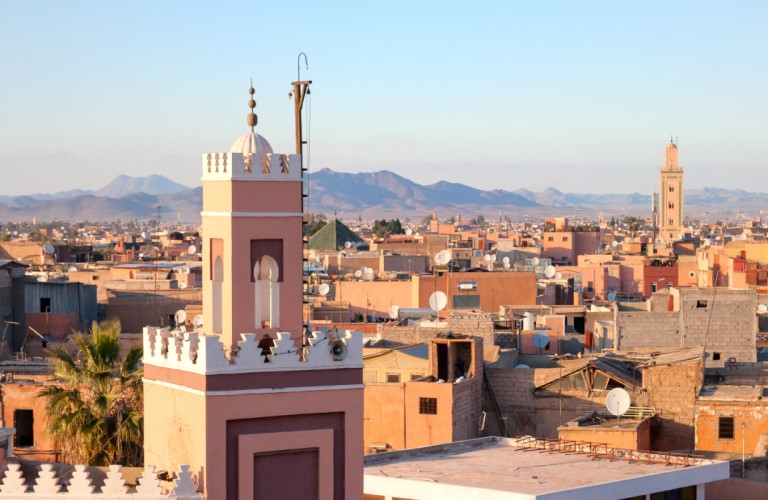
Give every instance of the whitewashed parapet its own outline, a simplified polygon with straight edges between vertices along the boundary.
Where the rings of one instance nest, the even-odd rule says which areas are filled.
[[[254,333],[241,334],[241,339],[233,353],[229,354],[217,335],[204,335],[194,332],[170,331],[166,328],[145,327],[143,335],[144,364],[202,374],[285,371],[346,368],[362,368],[362,333],[355,330],[326,330],[314,332],[303,349],[298,347],[288,332],[279,332],[270,348],[262,348]]]
[[[297,154],[277,154],[279,153],[245,155],[241,153],[220,152],[203,154],[202,161],[203,180],[257,180],[266,181],[289,180],[300,180],[302,175],[301,168],[301,156]]]
[[[83,465],[75,465],[75,470],[58,476],[53,464],[41,464],[37,476],[33,481],[33,486],[28,486],[18,463],[8,463],[3,474],[3,482],[0,486],[0,498],[50,500],[66,498],[86,499],[91,498],[100,498],[118,500],[204,500],[203,494],[198,492],[188,465],[180,465],[173,484],[164,494],[154,466],[149,465],[145,467],[136,487],[136,492],[129,492],[122,475],[121,465],[110,465],[104,484],[94,485],[87,467]]]

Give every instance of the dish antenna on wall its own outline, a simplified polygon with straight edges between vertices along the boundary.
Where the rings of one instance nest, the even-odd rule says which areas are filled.
[[[536,266],[538,266],[540,262],[539,258],[537,257],[533,257],[531,260],[531,265]]]
[[[555,275],[555,279],[559,280],[562,279],[562,274],[559,272],[558,271]]]
[[[391,319],[396,319],[399,317],[399,313],[400,307],[397,305],[392,305],[389,309],[388,313]]]
[[[180,328],[182,326],[183,326],[187,318],[187,314],[185,310],[181,309],[177,310],[174,317],[175,319],[176,326]]]
[[[77,272],[78,270],[78,268],[74,266],[70,266],[67,271],[68,273]]]
[[[193,255],[197,253],[197,247],[194,245],[190,245],[188,248],[187,252],[189,255]]]
[[[630,406],[630,397],[627,391],[621,388],[615,388],[608,392],[606,399],[606,407],[609,412],[619,418],[626,413]]]
[[[363,274],[361,270],[356,270],[354,274],[356,278],[361,278]]]
[[[192,323],[195,328],[202,328],[203,324],[204,317],[202,314],[198,314],[193,318]]]
[[[485,254],[483,258],[485,262],[491,263],[491,254]]]
[[[49,243],[45,243],[43,246],[43,248],[44,252],[50,255],[52,255],[55,251],[55,247]]]
[[[508,267],[507,264],[510,264],[510,258],[508,256],[504,256],[506,257],[503,257],[502,262],[505,266],[506,267]]]
[[[554,277],[556,277],[555,276],[557,272],[555,267],[551,265],[547,265],[545,269],[545,276],[550,279]]]
[[[757,307],[757,311],[762,314],[768,313],[768,305],[764,304],[759,304]]]
[[[319,285],[318,290],[318,294],[322,296],[326,296],[329,292],[330,288],[329,284],[325,283]]]
[[[536,331],[533,336],[533,340],[534,346],[541,350],[546,348],[549,343],[549,335],[544,331]]]
[[[353,246],[351,242],[350,241],[346,241],[344,244],[344,248],[347,249],[351,248]]]
[[[430,308],[438,312],[442,310],[446,307],[447,303],[447,297],[445,293],[441,291],[438,291],[431,294],[429,301]]]
[[[450,260],[451,256],[450,252],[447,250],[442,250],[436,254],[434,258],[435,264],[442,266],[448,264]]]

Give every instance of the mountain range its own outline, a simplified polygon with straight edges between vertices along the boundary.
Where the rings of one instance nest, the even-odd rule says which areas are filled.
[[[564,193],[553,188],[538,192],[522,189],[511,191],[499,189],[484,191],[463,184],[441,181],[428,185],[422,185],[389,171],[361,173],[341,173],[326,168],[311,173],[308,178],[308,197],[305,211],[330,215],[336,212],[341,219],[362,217],[368,219],[387,217],[416,218],[435,213],[441,216],[460,214],[466,219],[480,214],[487,216],[508,215],[514,220],[551,216],[593,217],[599,214],[606,216],[649,216],[651,195],[638,193],[622,194],[584,194]],[[154,219],[158,213],[165,219],[199,222],[202,203],[202,187],[189,188],[159,175],[136,177],[121,175],[96,191],[74,190],[55,193],[14,196],[0,196],[0,221],[45,220],[85,220],[96,221],[141,219]],[[768,207],[768,194],[715,188],[685,191],[685,215],[696,217],[716,217],[746,213],[757,213]]]

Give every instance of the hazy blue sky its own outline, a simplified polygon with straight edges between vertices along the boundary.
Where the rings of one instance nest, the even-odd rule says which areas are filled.
[[[190,186],[199,184],[201,153],[226,150],[245,130],[248,79],[254,78],[260,131],[278,152],[292,152],[293,122],[289,83],[296,78],[297,53],[308,53],[310,68],[301,75],[312,80],[310,167],[352,172],[389,169],[423,184],[445,179],[484,188],[540,190],[550,186],[569,192],[652,192],[670,134],[677,135],[688,188],[715,186],[768,192],[768,64],[768,1],[624,1],[376,2],[332,2],[54,1],[6,0],[0,3],[0,148],[0,195],[101,187],[119,173],[140,176],[158,173]]]

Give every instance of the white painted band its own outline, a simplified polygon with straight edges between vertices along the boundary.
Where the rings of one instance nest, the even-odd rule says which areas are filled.
[[[274,388],[234,390],[220,391],[204,391],[180,385],[162,381],[149,380],[144,377],[143,382],[160,386],[179,390],[197,395],[214,396],[227,396],[253,394],[289,393],[298,392],[307,392],[358,389],[362,389],[366,386],[363,384],[337,385],[327,386],[291,387],[282,389]]]

